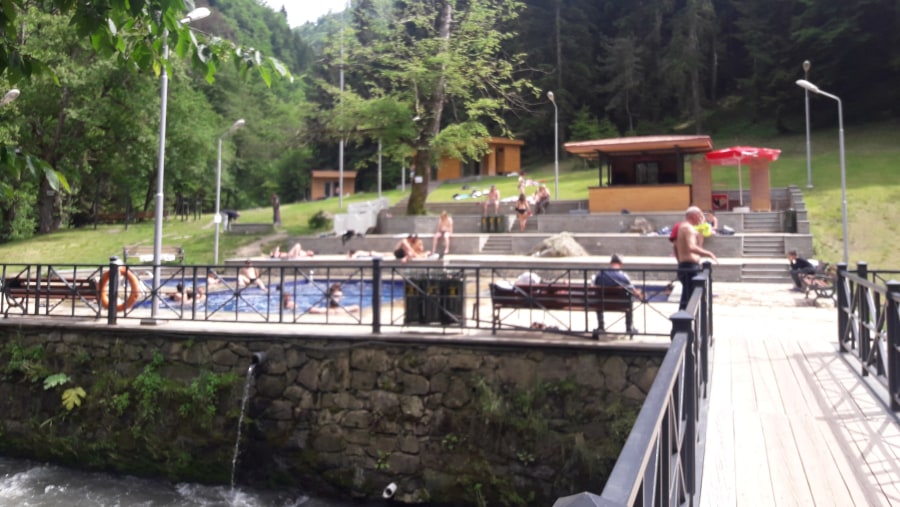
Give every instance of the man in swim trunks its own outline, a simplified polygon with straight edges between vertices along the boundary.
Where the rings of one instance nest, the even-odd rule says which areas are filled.
[[[690,299],[692,279],[700,270],[700,264],[701,256],[708,257],[717,262],[715,254],[701,247],[699,238],[701,234],[694,227],[699,224],[704,222],[704,216],[702,210],[695,206],[690,206],[685,213],[685,220],[676,225],[677,231],[674,243],[675,256],[678,262],[678,278],[682,285],[682,291],[679,310],[685,309]]]
[[[259,271],[252,264],[251,260],[247,259],[240,271],[238,277],[238,286],[242,288],[248,287],[252,284],[256,285],[265,292],[268,292],[264,282],[260,278]]]
[[[494,210],[494,214],[499,215],[500,192],[495,185],[491,185],[489,192],[486,195],[486,200],[484,201],[483,208],[484,209],[483,214],[487,216],[489,206],[493,203]]]

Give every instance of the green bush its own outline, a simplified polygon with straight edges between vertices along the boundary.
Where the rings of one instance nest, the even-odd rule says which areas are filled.
[[[328,229],[332,228],[333,222],[333,216],[326,211],[320,210],[311,217],[310,218],[308,224],[311,229],[316,230]]]

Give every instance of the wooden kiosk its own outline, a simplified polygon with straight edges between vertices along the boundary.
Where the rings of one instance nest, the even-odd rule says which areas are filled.
[[[565,143],[564,147],[568,152],[592,160],[599,160],[601,164],[598,176],[598,186],[589,188],[589,209],[590,213],[619,212],[624,209],[637,212],[682,210],[694,203],[704,209],[710,208],[712,184],[696,186],[685,183],[685,161],[688,155],[703,154],[712,150],[712,141],[708,135],[668,135],[664,136],[640,136]],[[692,181],[696,181],[693,174],[695,163],[692,159]],[[707,161],[701,157],[702,163]]]

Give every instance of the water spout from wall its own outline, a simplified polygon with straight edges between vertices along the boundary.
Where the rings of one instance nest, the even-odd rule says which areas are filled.
[[[231,481],[230,484],[232,489],[234,489],[235,483],[235,476],[240,449],[243,421],[249,396],[250,388],[253,382],[256,373],[265,362],[266,358],[265,352],[257,352],[252,355],[251,359],[251,363],[248,368],[242,396],[240,413],[237,428],[237,433],[232,463]]]

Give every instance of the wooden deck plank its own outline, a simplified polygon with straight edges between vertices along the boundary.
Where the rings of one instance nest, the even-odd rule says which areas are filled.
[[[802,505],[812,503],[813,496],[803,468],[803,459],[794,436],[791,426],[791,420],[787,415],[779,414],[762,414],[760,420],[767,451],[768,465],[771,475],[771,481],[775,505]]]
[[[772,473],[769,468],[768,451],[763,433],[762,425],[757,413],[736,411],[734,415],[735,438],[734,445],[735,466],[736,488],[737,505],[756,506],[775,505],[771,479]]]
[[[813,390],[819,388],[811,384],[810,368],[803,350],[797,340],[780,340],[771,344],[781,348],[789,368],[789,375],[776,368],[779,373],[779,385],[790,398],[789,404],[796,407],[794,414],[790,421],[798,452],[802,459],[802,465],[815,505],[833,505],[837,506],[854,505],[860,499],[866,499],[862,489],[852,473],[848,474],[843,472],[850,469],[842,455],[836,456],[830,450],[836,446],[832,432]]]
[[[750,365],[751,361],[746,340],[742,337],[730,337],[731,352],[727,362],[722,366],[731,370],[731,403],[734,409],[754,412],[758,410],[752,372]]]
[[[802,350],[806,362],[799,365],[798,371],[805,369],[808,373],[797,376],[802,378],[812,400],[821,411],[807,424],[816,430],[821,443],[825,445],[831,457],[834,471],[841,477],[843,486],[855,505],[892,505],[872,476],[864,454],[860,453],[853,440],[847,425],[856,426],[855,420],[868,418],[859,408],[859,402],[853,400],[848,390],[855,383],[860,382],[859,378],[837,354],[834,346],[817,341],[803,340],[796,343],[797,348]],[[814,467],[812,455],[803,461],[806,467]],[[836,492],[838,488],[836,482],[831,484]],[[886,414],[882,410],[880,415],[884,418]],[[868,405],[868,400],[860,402]]]
[[[767,339],[764,333],[747,336],[746,341],[750,358],[750,367],[758,409],[761,414],[784,414],[785,410],[773,370],[770,356],[765,344]]]

